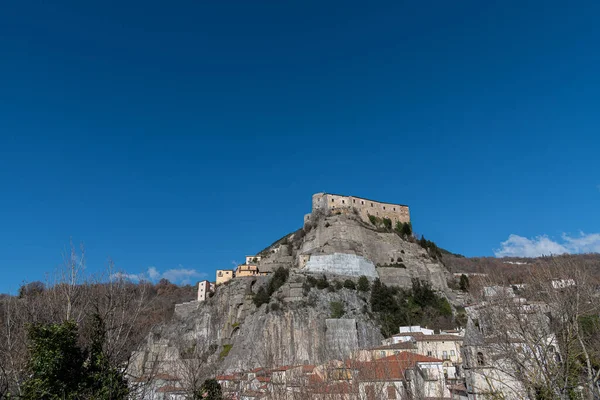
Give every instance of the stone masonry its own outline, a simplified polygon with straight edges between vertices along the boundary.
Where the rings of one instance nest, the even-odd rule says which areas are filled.
[[[304,221],[305,223],[311,220],[311,214],[318,211],[333,212],[356,212],[365,222],[369,222],[369,215],[381,218],[389,218],[394,226],[398,222],[404,223],[410,221],[409,207],[405,205],[390,203],[385,203],[358,197],[324,193],[315,193],[312,198],[312,213],[306,215]]]

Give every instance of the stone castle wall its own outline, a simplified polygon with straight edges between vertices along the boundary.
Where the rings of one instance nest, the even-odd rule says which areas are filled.
[[[358,197],[323,193],[318,193],[313,195],[312,200],[312,211],[313,213],[319,210],[331,212],[341,211],[342,212],[347,212],[356,210],[363,220],[369,222],[369,214],[381,218],[389,218],[394,225],[398,222],[410,222],[409,206],[390,203],[384,203]],[[310,219],[310,215],[305,217],[305,223]]]

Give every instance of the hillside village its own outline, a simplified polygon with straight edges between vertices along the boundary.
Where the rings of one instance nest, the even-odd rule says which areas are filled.
[[[312,212],[304,217],[304,228],[283,238],[258,254],[246,256],[245,263],[232,270],[217,270],[215,282],[200,281],[197,300],[175,306],[176,319],[168,326],[153,333],[145,348],[135,354],[130,374],[143,384],[147,399],[185,399],[189,392],[189,379],[183,371],[189,370],[190,362],[181,349],[192,345],[202,362],[193,369],[204,378],[215,378],[227,399],[465,399],[496,398],[513,399],[532,398],[532,387],[545,387],[552,374],[543,375],[543,371],[556,371],[561,362],[560,347],[555,333],[550,329],[552,304],[540,298],[539,292],[557,300],[580,288],[573,278],[559,279],[557,273],[536,282],[545,288],[542,292],[530,284],[484,284],[468,293],[470,278],[485,283],[489,277],[481,273],[451,274],[436,257],[436,253],[427,242],[420,243],[409,233],[410,219],[408,206],[374,201],[357,197],[318,193],[313,196]],[[384,324],[385,308],[377,300],[381,290],[387,293],[386,303],[402,296],[416,296],[418,291],[449,312],[432,319],[417,317],[438,326]],[[445,283],[459,280],[461,288],[451,288]],[[149,368],[148,359],[156,360]]]

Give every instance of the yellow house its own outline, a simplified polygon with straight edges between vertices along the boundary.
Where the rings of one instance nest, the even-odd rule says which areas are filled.
[[[217,270],[216,277],[216,285],[222,284],[227,282],[231,280],[234,276],[233,270]]]
[[[254,276],[265,275],[261,273],[260,274],[258,267],[255,265],[250,265],[242,264],[237,267],[235,275],[237,277],[245,277]]]

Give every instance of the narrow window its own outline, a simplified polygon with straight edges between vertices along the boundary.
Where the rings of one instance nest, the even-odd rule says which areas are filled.
[[[443,358],[441,359],[445,360],[448,359],[448,355],[447,351],[443,351]]]
[[[478,352],[477,355],[477,362],[478,366],[484,366],[485,364],[484,356],[482,352]]]
[[[334,202],[334,199],[331,199],[332,202]]]
[[[373,207],[373,203],[371,203],[371,207]]]
[[[361,201],[361,205],[364,205],[364,201]]]
[[[455,351],[454,350],[450,350],[450,354],[451,356],[455,356]]]
[[[357,200],[353,199],[353,203],[356,203],[356,201]]]
[[[427,356],[432,356],[432,352],[431,351],[427,351]]]
[[[342,200],[342,204],[345,204],[345,200]]]
[[[383,206],[383,210],[385,210],[385,206]]]
[[[393,211],[396,211],[396,208],[394,206]]]

